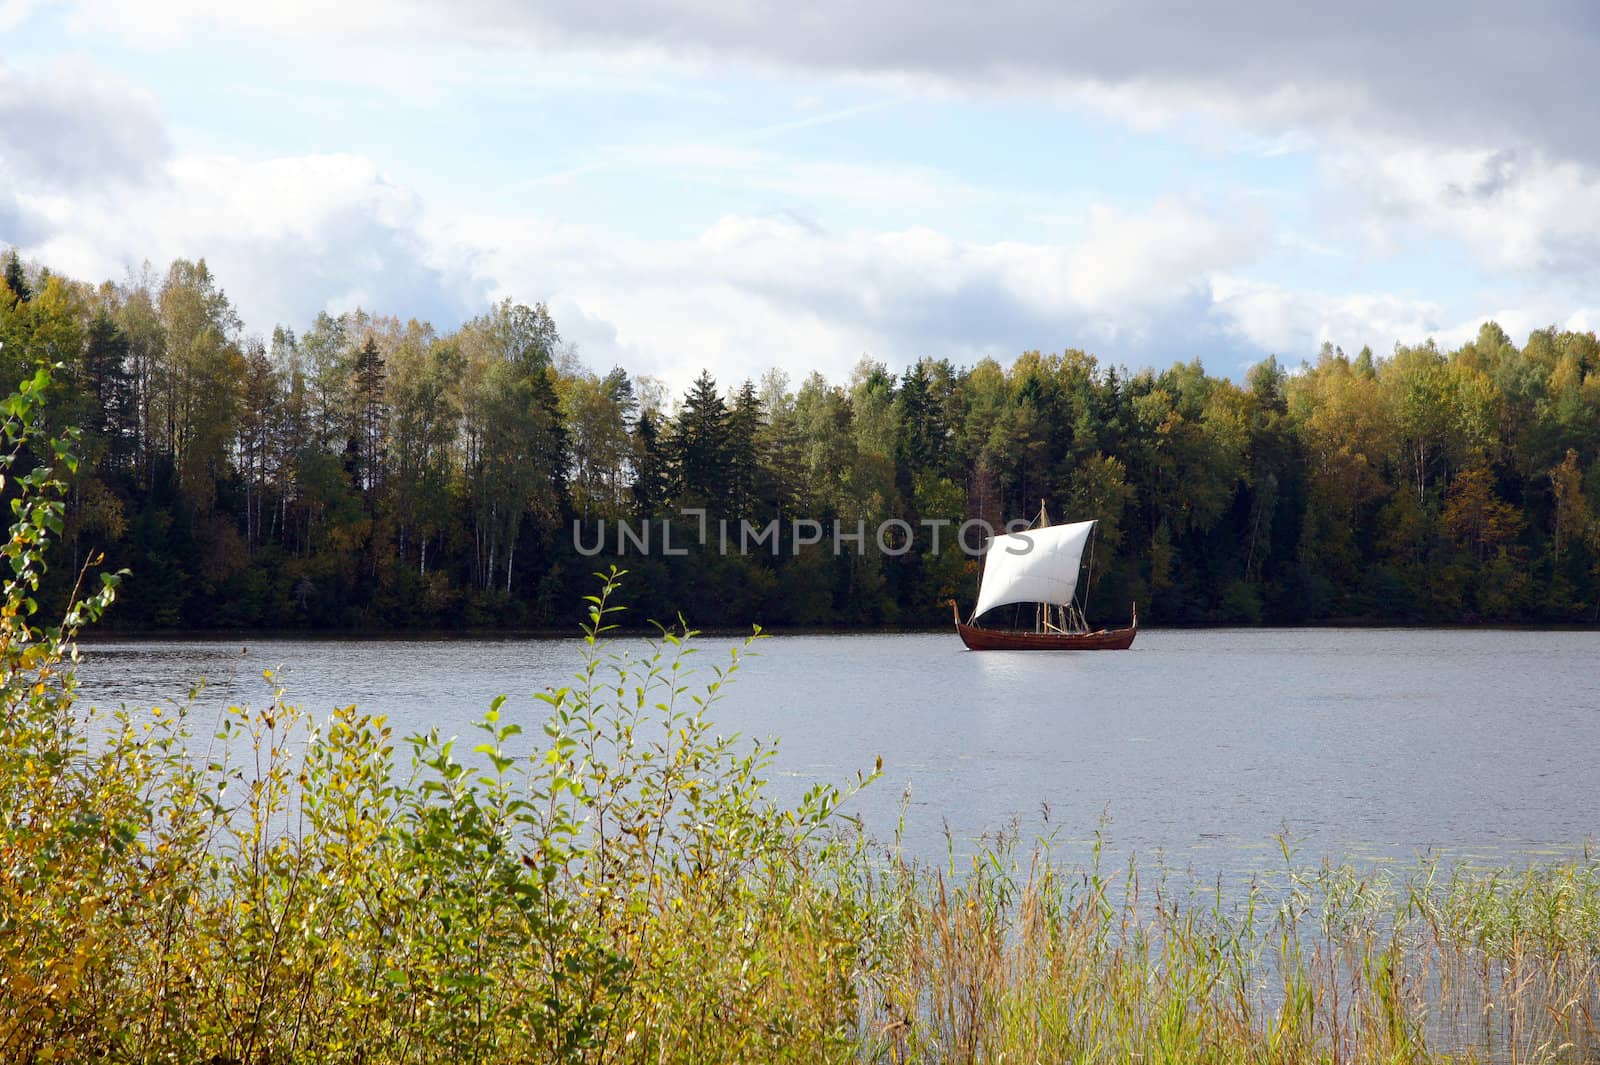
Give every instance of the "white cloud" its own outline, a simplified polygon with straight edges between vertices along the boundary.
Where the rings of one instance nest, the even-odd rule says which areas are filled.
[[[1446,141],[1516,142],[1589,154],[1600,103],[1580,79],[1600,38],[1600,26],[1583,7],[1556,0],[1528,0],[1513,7],[1487,0],[1395,6],[1376,0],[1353,0],[1340,8],[1291,6],[1268,0],[1234,0],[1204,5],[1174,5],[1158,0],[1130,0],[1114,5],[916,0],[712,3],[696,0],[630,0],[601,4],[466,0],[448,6],[419,0],[354,0],[331,6],[309,0],[224,5],[200,0],[151,0],[135,5],[108,0],[74,0],[68,24],[84,33],[111,31],[136,42],[164,46],[212,29],[298,41],[463,43],[497,50],[584,51],[643,56],[679,66],[742,64],[833,75],[930,80],[978,92],[1084,92],[1115,100],[1117,107],[1158,116],[1192,112],[1194,100],[1208,98],[1271,126],[1352,122],[1410,136],[1423,132]]]
[[[473,0],[449,8],[416,0],[357,0],[331,8],[304,0],[258,6],[165,0],[135,6],[103,0],[68,0],[68,26],[162,47],[210,30],[286,39],[308,54],[338,50],[348,62],[315,64],[329,76],[370,80],[404,97],[426,96],[456,79],[479,79],[527,87],[542,77],[587,79],[590,91],[620,80],[632,86],[678,84],[709,71],[795,71],[851,83],[866,79],[926,102],[951,94],[1050,100],[1070,109],[1091,109],[1218,150],[1260,154],[1311,153],[1323,160],[1334,198],[1358,202],[1353,230],[1400,244],[1409,225],[1463,240],[1486,267],[1542,270],[1558,277],[1593,261],[1600,246],[1599,96],[1584,91],[1577,75],[1600,40],[1600,23],[1561,3],[1416,5],[1397,10],[1372,0],[1337,10],[1289,9],[1267,0],[1237,0],[1193,9],[1140,0],[1108,8],[1010,3],[982,6],[939,0],[861,5],[829,0],[808,4],[671,2],[582,5]],[[897,203],[906,211],[949,210],[986,192],[929,169],[786,159],[745,146],[689,145],[627,148],[566,175],[574,180],[596,167],[661,165],[676,178],[808,202],[819,188],[859,203]],[[1490,195],[1471,194],[1484,169],[1512,159],[1515,180]],[[831,121],[834,115],[805,115],[799,123]]]
[[[206,258],[251,328],[263,332],[276,323],[299,325],[321,308],[345,309],[354,305],[452,321],[481,307],[486,286],[470,279],[470,263],[425,239],[422,206],[414,195],[390,181],[368,160],[348,154],[248,161],[226,156],[180,156],[165,167],[159,179],[105,198],[23,191],[17,199],[37,238],[27,248],[29,254],[65,272],[88,278],[119,277],[146,257],[160,265],[176,257]]]
[[[683,384],[704,366],[723,379],[743,378],[771,364],[843,378],[864,351],[898,366],[928,353],[968,360],[989,354],[1006,360],[1025,348],[1056,343],[1108,347],[1116,357],[1169,359],[1189,356],[1223,335],[1222,323],[1208,319],[1212,273],[1250,264],[1268,244],[1265,226],[1228,226],[1195,204],[1165,202],[1142,214],[1095,207],[1080,221],[1081,239],[1063,243],[968,242],[928,227],[831,233],[779,218],[727,215],[687,240],[640,240],[593,229],[493,216],[464,220],[449,231],[454,243],[488,248],[477,262],[505,294],[546,296],[580,326],[573,335],[591,364],[618,363]]]
[[[1161,201],[1146,213],[1132,214],[1103,206],[1090,208],[1080,242],[1023,259],[1027,271],[1010,279],[1019,292],[1033,292],[1037,305],[1068,304],[1091,313],[1111,313],[1120,307],[1133,312],[1170,302],[1175,294],[1204,284],[1213,271],[1243,265],[1257,258],[1270,242],[1268,220],[1244,208],[1225,221],[1214,214],[1174,201]]]
[[[792,128],[840,121],[860,111],[807,108],[800,119],[724,139],[651,142],[595,152],[582,168],[540,180],[580,182],[598,170],[616,170],[641,183],[669,180],[758,194],[780,202],[764,213],[745,196],[687,237],[648,239],[576,217],[544,217],[488,202],[463,215],[426,203],[372,159],[356,154],[173,154],[154,105],[89,69],[63,85],[0,73],[0,132],[44,128],[44,116],[138,179],[106,183],[65,149],[8,135],[10,189],[0,189],[0,238],[19,239],[30,255],[83,277],[117,276],[141,259],[206,256],[253,329],[306,322],[317,309],[362,305],[451,325],[495,294],[548,302],[589,361],[659,374],[680,386],[703,367],[734,380],[776,363],[842,378],[864,350],[897,365],[924,354],[1007,358],[1026,347],[1081,346],[1135,366],[1200,355],[1228,373],[1266,349],[1296,358],[1324,341],[1375,348],[1463,329],[1471,310],[1366,291],[1308,292],[1259,273],[1305,252],[1322,233],[1286,239],[1263,197],[1167,195],[1138,208],[1043,197],[1023,201],[902,155],[868,162],[788,155],[766,142]],[[1457,237],[1497,270],[1559,271],[1593,262],[1600,240],[1600,185],[1586,164],[1531,148],[1454,147],[1371,132],[1358,123],[1383,109],[1383,93],[1357,77],[1284,82],[1272,68],[1233,74],[1217,68],[1157,74],[1055,71],[1035,93],[1252,155],[1316,152],[1332,192],[1352,206],[1358,225],[1333,224],[1337,259],[1363,226],[1401,245],[1419,232]],[[308,4],[242,9],[179,1],[127,15],[80,4],[78,19],[106,16],[112,29],[153,44],[216,28],[317,39],[361,38],[365,49],[423,56],[429,33],[451,43],[442,77],[457,76],[495,26],[513,43],[556,32],[552,14],[528,21],[512,6],[484,8],[461,34],[434,9],[369,4],[342,8],[321,21]],[[825,54],[814,61],[842,79],[867,76],[909,92],[981,82],[985,92],[1023,92],[1029,65],[1047,62],[1033,40],[1016,71],[907,60],[898,52],[856,63]],[[1048,235],[1004,241],[962,228],[973,214],[992,219],[1014,206],[1021,216],[1049,213]],[[1485,286],[1506,322],[1531,321],[1558,302],[1509,299]],[[662,48],[680,32],[622,34],[620,47]],[[397,82],[413,81],[417,63],[360,63]],[[728,51],[810,63],[787,46],[766,53],[744,41]],[[814,197],[834,208],[831,230],[806,221]],[[562,26],[593,45],[611,31]],[[510,67],[486,62],[482,78],[503,78]],[[571,71],[572,53],[555,53],[549,65]]]
[[[1485,304],[1466,314],[1451,314],[1438,303],[1373,292],[1336,294],[1291,289],[1234,276],[1218,276],[1213,288],[1217,313],[1230,322],[1239,336],[1261,350],[1297,358],[1311,358],[1324,342],[1341,347],[1349,354],[1369,345],[1378,355],[1386,355],[1396,344],[1415,345],[1431,339],[1448,350],[1475,338],[1484,321],[1494,320],[1518,342],[1534,330],[1550,326],[1579,331],[1591,330],[1598,316],[1595,308],[1572,310],[1569,303],[1536,294],[1510,302]]]
[[[416,0],[355,0],[332,7],[306,0],[260,5],[159,0],[133,5],[106,0],[76,0],[71,24],[149,43],[172,43],[198,31],[218,29],[304,41],[461,43],[508,52],[584,51],[649,57],[682,68],[733,63],[838,76],[929,80],[970,92],[1079,94],[1162,125],[1202,110],[1281,133],[1286,126],[1356,127],[1458,143],[1520,144],[1590,154],[1600,103],[1579,77],[1600,38],[1600,26],[1584,9],[1556,0],[1529,0],[1512,8],[1487,0],[1395,6],[1376,0],[1355,0],[1341,8],[1287,7],[1272,0],[1237,0],[1198,6],[1139,0],[1113,5],[998,3],[976,5],[960,0],[892,0],[870,5],[838,0],[807,3],[705,3],[698,0],[628,0],[604,5],[481,0],[443,6]]]
[[[1212,287],[1218,311],[1230,321],[1237,334],[1259,349],[1284,355],[1306,357],[1318,350],[1325,341],[1354,351],[1369,343],[1380,354],[1396,341],[1415,342],[1442,334],[1442,310],[1437,304],[1380,293],[1332,294],[1293,290],[1236,276],[1219,276]]]
[[[1351,141],[1328,155],[1325,164],[1344,196],[1356,198],[1349,210],[1363,218],[1367,239],[1379,249],[1391,248],[1413,228],[1463,241],[1486,268],[1517,273],[1543,273],[1568,280],[1592,279],[1600,253],[1600,171],[1573,160],[1553,159],[1533,151],[1435,146],[1368,139]]]
[[[1313,71],[1303,84],[1289,84],[1256,95],[1242,94],[1225,82],[1184,86],[1166,82],[1101,83],[1063,88],[1056,97],[1067,106],[1087,106],[1146,131],[1158,130],[1198,145],[1219,145],[1264,156],[1304,154],[1316,162],[1324,187],[1301,194],[1332,207],[1331,225],[1347,246],[1355,239],[1362,250],[1381,257],[1401,251],[1420,236],[1460,242],[1483,271],[1542,276],[1559,285],[1592,279],[1600,260],[1600,162],[1591,139],[1558,141],[1545,137],[1537,120],[1515,130],[1486,124],[1476,129],[1449,124],[1419,129],[1384,119],[1379,101],[1361,84],[1323,83]]]
[[[28,183],[52,189],[73,189],[84,192],[142,182],[158,169],[171,150],[155,104],[149,95],[83,60],[58,61],[34,76],[25,75],[0,64],[0,182],[16,188]]]
[[[348,0],[332,5],[311,0],[279,0],[273,3],[216,3],[205,0],[146,0],[135,5],[113,0],[81,0],[73,6],[66,25],[77,33],[112,32],[146,48],[173,45],[198,30],[224,29],[248,33],[264,33],[298,39],[392,34],[423,37],[457,37],[469,28],[473,20],[460,18],[448,5],[429,4],[418,0]]]

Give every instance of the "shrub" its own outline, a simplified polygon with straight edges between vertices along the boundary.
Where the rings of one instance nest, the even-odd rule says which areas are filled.
[[[118,575],[106,575],[52,627],[35,622],[46,547],[62,527],[63,486],[53,468],[74,469],[71,435],[25,473],[49,376],[40,373],[2,404],[0,471],[15,488],[0,650],[0,1061],[243,1064],[465,1062],[1419,1062],[1483,1056],[1535,1061],[1592,1061],[1600,1042],[1600,865],[1589,859],[1512,872],[1422,867],[1407,878],[1293,867],[1233,898],[1146,887],[1133,866],[1120,878],[1063,867],[1041,852],[1024,868],[1006,842],[979,851],[965,874],[872,854],[840,818],[840,804],[875,773],[844,789],[818,785],[790,808],[767,797],[772,747],[718,736],[710,714],[750,643],[693,684],[691,634],[665,630],[642,652],[608,642],[617,572],[590,601],[581,666],[572,686],[542,694],[542,733],[527,738],[500,698],[484,715],[469,753],[435,731],[396,743],[386,719],[347,707],[317,723],[277,696],[264,709],[230,708],[212,742],[194,744],[184,709],[96,715],[74,705],[75,634],[113,602]]]
[[[773,748],[716,735],[708,715],[749,642],[694,687],[690,634],[665,631],[643,652],[607,645],[618,572],[591,599],[582,667],[571,687],[543,694],[543,732],[531,743],[499,698],[478,723],[479,741],[468,754],[435,731],[396,743],[385,719],[348,707],[313,722],[278,695],[265,709],[230,708],[213,743],[195,746],[183,710],[86,716],[73,704],[73,635],[113,600],[116,575],[48,630],[30,621],[48,539],[61,529],[62,485],[43,464],[18,480],[2,635],[6,675],[0,768],[0,1060],[290,1062],[848,1059],[856,1017],[854,960],[864,929],[846,870],[857,846],[832,832],[846,789],[815,787],[792,809],[768,800],[764,783]],[[9,465],[36,436],[43,373],[5,404]],[[71,470],[70,440],[53,452]]]

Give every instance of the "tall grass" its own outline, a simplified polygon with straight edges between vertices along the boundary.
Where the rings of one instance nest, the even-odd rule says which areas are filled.
[[[74,702],[72,637],[113,601],[115,576],[74,604],[60,625],[40,626],[32,594],[61,521],[62,486],[46,463],[17,479],[0,645],[0,1061],[284,1063],[517,1062],[1204,1062],[1594,1060],[1600,953],[1600,870],[1588,860],[1507,873],[1421,867],[1404,877],[1363,876],[1343,867],[1298,870],[1237,892],[1181,890],[1133,869],[1076,868],[999,843],[964,868],[920,866],[862,838],[839,808],[874,772],[780,805],[766,787],[773,749],[718,736],[711,711],[747,647],[693,673],[694,641],[666,630],[643,654],[608,643],[617,574],[593,597],[578,671],[568,688],[543,694],[536,730],[495,702],[466,742],[431,733],[396,739],[385,719],[350,707],[312,721],[280,695],[264,707],[229,709],[215,736],[200,737],[182,710],[99,715]],[[7,472],[36,435],[43,376],[4,403]],[[42,452],[70,470],[70,440]]]
[[[1165,884],[1149,889],[1135,868],[1113,877],[1058,867],[1036,854],[1025,870],[985,855],[958,879],[943,870],[890,869],[883,893],[901,907],[893,945],[866,980],[863,1058],[888,1061],[1259,1062],[1595,1061],[1600,1055],[1596,1012],[1600,1006],[1600,867],[1588,860],[1511,872],[1422,866],[1402,876],[1361,875],[1346,866],[1290,873],[1286,890],[1169,894]]]

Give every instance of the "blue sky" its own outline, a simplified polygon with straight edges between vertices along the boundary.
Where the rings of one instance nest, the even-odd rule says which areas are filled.
[[[1585,5],[1346,7],[1339,22],[1256,3],[1219,4],[1198,18],[1159,4],[1039,5],[670,3],[540,7],[487,0],[448,7],[403,2],[222,7],[182,0],[123,6],[98,0],[0,0],[0,241],[78,277],[120,279],[143,259],[206,256],[255,333],[354,306],[453,326],[499,297],[548,302],[581,359],[601,371],[616,363],[679,385],[705,366],[727,382],[776,366],[843,379],[863,354],[899,367],[922,355],[1009,359],[1022,349],[1080,347],[1135,368],[1197,357],[1232,375],[1269,352],[1295,363],[1329,340],[1346,348],[1466,339],[1490,316],[1516,335],[1546,324],[1594,328],[1600,185],[1589,140],[1599,116],[1575,74],[1600,35]]]

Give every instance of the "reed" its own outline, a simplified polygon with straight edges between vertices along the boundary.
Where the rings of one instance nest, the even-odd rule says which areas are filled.
[[[1597,1050],[1596,1010],[1600,1005],[1600,943],[1594,922],[1600,914],[1600,868],[1586,860],[1515,871],[1422,866],[1402,876],[1368,875],[1334,865],[1290,875],[1287,890],[1255,887],[1236,897],[1148,890],[1133,868],[1108,881],[1093,870],[1063,870],[1037,854],[1021,873],[983,855],[957,880],[945,870],[893,869],[891,894],[903,904],[894,947],[867,979],[862,1003],[873,1020],[863,1030],[863,1057],[881,1061],[1258,1062],[1593,1061]]]
[[[1286,864],[1237,891],[1188,888],[1138,870],[1068,865],[1002,838],[962,867],[920,865],[865,839],[840,808],[877,770],[781,805],[766,786],[773,748],[716,734],[712,711],[749,645],[698,671],[690,634],[665,631],[643,654],[608,643],[617,573],[591,601],[584,652],[571,685],[543,695],[536,715],[489,707],[467,751],[437,732],[397,739],[384,718],[349,707],[314,722],[280,695],[264,708],[233,707],[203,739],[184,707],[99,715],[75,703],[72,636],[113,601],[114,575],[48,628],[31,597],[61,521],[63,484],[43,464],[12,482],[16,495],[0,639],[0,1061],[284,1063],[521,1062],[1371,1062],[1595,1060],[1600,961],[1600,870],[1590,858],[1515,871],[1423,865],[1402,876]],[[37,436],[44,377],[5,403],[6,470]],[[71,440],[43,452],[71,469]]]

